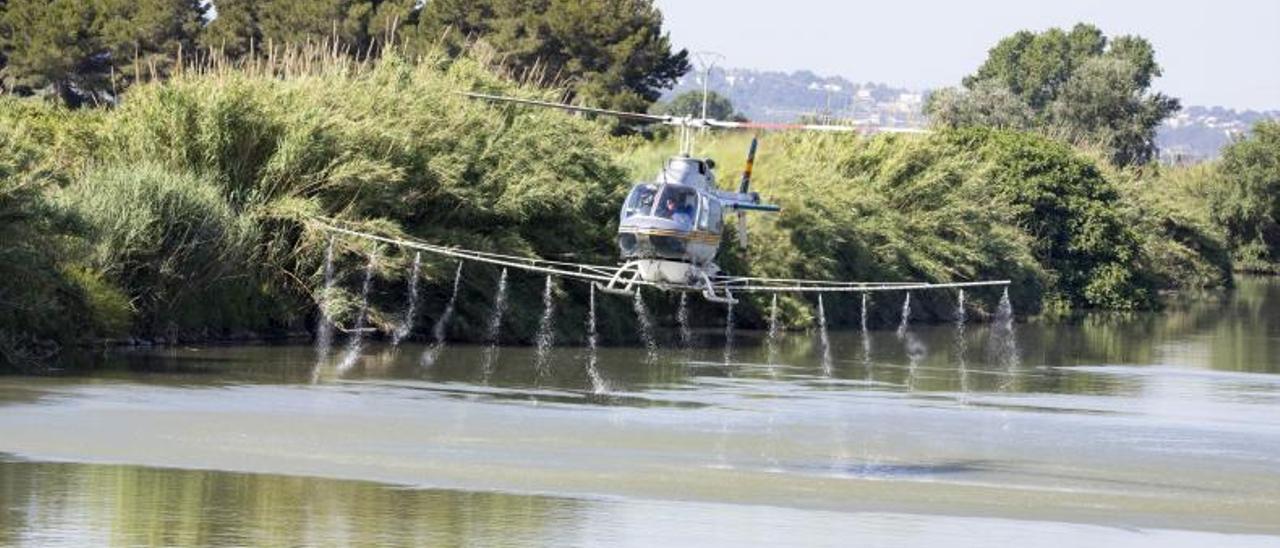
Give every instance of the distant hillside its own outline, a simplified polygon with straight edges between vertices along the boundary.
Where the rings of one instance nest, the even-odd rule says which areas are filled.
[[[1157,144],[1161,151],[1162,160],[1173,162],[1192,162],[1217,157],[1221,148],[1248,131],[1256,122],[1267,119],[1280,119],[1280,111],[1276,110],[1260,112],[1251,110],[1240,111],[1218,107],[1188,106],[1163,124],[1158,131]]]
[[[842,77],[821,76],[809,71],[784,72],[731,68],[716,68],[711,71],[709,88],[729,98],[738,110],[752,120],[776,122],[793,121],[802,116],[823,116],[878,125],[898,127],[926,127],[928,122],[921,110],[930,90],[911,90],[874,82],[856,83]],[[1160,127],[1157,138],[1162,160],[1172,162],[1193,162],[1217,157],[1222,147],[1261,119],[1280,119],[1280,110],[1260,112],[1251,110],[1239,111],[1218,107],[1188,106]],[[683,92],[702,89],[701,73],[691,73],[680,80],[675,88],[663,96],[664,101]]]
[[[725,69],[712,69],[709,88],[729,98],[738,110],[752,120],[776,122],[791,121],[806,115],[830,116],[843,119],[852,119],[880,125],[920,127],[925,126],[925,120],[921,113],[924,96],[918,92],[877,83],[855,83],[841,77],[823,77],[808,71],[799,71],[790,73],[729,68]],[[691,73],[680,80],[676,87],[664,96],[664,100],[687,91],[702,89],[702,73]]]

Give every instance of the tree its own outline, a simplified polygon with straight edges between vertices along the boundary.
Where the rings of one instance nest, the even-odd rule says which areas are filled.
[[[945,88],[934,93],[929,100],[930,113],[935,124],[947,127],[990,127],[1004,129],[1026,130],[1033,128],[1035,115],[1031,108],[1009,89],[994,82],[978,82],[970,92],[963,92],[954,88]]]
[[[126,85],[138,76],[167,76],[177,62],[179,54],[194,54],[198,36],[202,29],[207,8],[202,0],[98,0],[99,7],[96,29],[100,34],[101,50],[114,73],[116,85]]]
[[[7,64],[7,59],[2,50],[0,48],[0,75],[4,74],[4,68]],[[4,12],[7,0],[0,0],[0,15]],[[0,92],[4,92],[7,88],[2,77],[0,77]]]
[[[357,50],[362,50],[367,47],[370,38],[367,31],[369,18],[378,2],[366,0],[264,0],[258,4],[258,22],[263,38],[277,44],[291,44],[296,45],[335,39],[341,44]]]
[[[677,116],[685,116],[700,117],[702,112],[703,96],[702,91],[689,91],[674,97],[671,101],[655,105],[654,111],[659,114],[667,114]],[[708,118],[723,120],[746,120],[741,114],[736,113],[732,102],[727,98],[713,91],[708,91],[706,114]]]
[[[1115,165],[1145,164],[1156,157],[1155,128],[1180,107],[1177,99],[1148,91],[1153,79],[1161,74],[1150,42],[1138,36],[1122,36],[1110,41],[1094,25],[1078,24],[1068,32],[1056,27],[1040,33],[1022,31],[999,41],[975,73],[963,79],[964,90],[948,89],[934,94],[926,108],[936,124],[945,127],[983,126],[1037,129],[1075,141],[1104,147]]]
[[[96,13],[93,5],[75,0],[13,0],[6,3],[0,17],[0,50],[6,57],[7,63],[3,70],[3,80],[6,88],[22,93],[45,90],[70,101],[76,96],[76,90],[98,87],[97,77],[101,75],[101,70],[89,70],[95,63],[93,55],[102,48],[94,36]]]
[[[217,0],[217,15],[201,39],[201,46],[221,51],[230,58],[237,58],[249,52],[251,46],[260,49],[269,43],[274,47],[336,42],[352,54],[376,53],[390,38],[391,31],[414,23],[422,6],[415,0]]]
[[[8,60],[1,73],[5,87],[23,93],[49,93],[73,105],[90,99],[109,98],[119,89],[141,76],[166,75],[176,61],[179,49],[192,50],[206,10],[201,0],[11,0],[0,7],[0,51]]]
[[[643,112],[660,97],[661,90],[671,87],[689,68],[687,51],[672,52],[669,37],[662,32],[662,16],[651,0],[614,0],[593,2],[578,0],[435,0],[424,5],[418,31],[420,36],[445,37],[445,44],[455,53],[465,47],[467,39],[475,39],[517,75],[538,73],[556,83],[567,85],[578,99],[597,107]]]
[[[200,45],[204,48],[218,51],[231,58],[238,58],[246,54],[254,47],[261,47],[262,35],[258,25],[258,11],[257,7],[260,2],[256,0],[218,0],[213,4],[216,8],[216,16],[208,25],[200,37]]]
[[[1225,147],[1218,171],[1221,183],[1211,209],[1216,221],[1226,228],[1229,246],[1234,250],[1236,260],[1248,269],[1280,264],[1280,121],[1262,121],[1253,126],[1250,136]]]
[[[1156,127],[1167,117],[1179,108],[1178,101],[1160,94],[1143,97],[1139,84],[1146,76],[1132,63],[1116,57],[1097,57],[1085,61],[1065,84],[1057,97],[1048,107],[1047,115],[1062,136],[1073,142],[1091,142],[1110,152],[1112,162],[1117,165],[1145,164],[1154,159],[1157,151],[1154,143]]]

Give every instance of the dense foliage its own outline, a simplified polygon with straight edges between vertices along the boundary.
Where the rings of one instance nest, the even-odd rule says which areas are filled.
[[[400,0],[218,0],[213,3],[218,14],[200,35],[199,40],[204,47],[217,50],[234,59],[250,54],[251,50],[262,52],[274,45],[337,42],[351,54],[362,55],[373,53],[391,39],[392,33],[402,26],[412,31],[420,7],[419,2]]]
[[[76,105],[86,102],[103,102],[143,76],[166,76],[171,72],[180,51],[195,52],[195,40],[203,25],[206,3],[199,0],[12,0],[0,3],[0,49],[4,62],[0,67],[0,84],[4,89],[23,94],[44,93],[56,96],[68,104]]]
[[[1271,121],[1257,123],[1249,136],[1226,147],[1219,165],[1219,183],[1213,196],[1212,209],[1215,220],[1224,226],[1237,261],[1246,269],[1274,271],[1280,263],[1280,122]]]
[[[38,94],[57,96],[69,105],[114,103],[121,92],[136,82],[169,77],[180,55],[190,58],[211,56],[234,61],[246,59],[275,59],[288,46],[324,44],[336,53],[359,59],[377,57],[392,44],[399,54],[411,58],[432,54],[441,45],[453,55],[478,47],[515,76],[566,88],[580,100],[603,107],[642,112],[689,69],[686,51],[674,51],[662,29],[662,16],[651,0],[612,0],[607,2],[486,0],[481,1],[347,0],[14,0],[0,3],[0,88],[25,95]]]
[[[1149,90],[1153,79],[1161,74],[1151,43],[1139,36],[1122,36],[1108,40],[1097,27],[1081,23],[1067,31],[1055,27],[1040,33],[1022,31],[1000,40],[977,71],[963,80],[965,90],[945,89],[934,94],[926,108],[934,123],[942,127],[982,126],[1021,129],[1039,129],[1072,142],[1102,147],[1115,165],[1145,164],[1156,158],[1155,131],[1158,125],[1181,106],[1176,99]]]
[[[89,306],[88,289],[123,298],[94,298],[105,307],[103,325],[124,322],[128,332],[159,336],[215,336],[245,329],[282,334],[310,327],[326,236],[307,221],[320,217],[346,219],[368,230],[394,234],[409,233],[435,241],[528,255],[569,256],[600,263],[612,255],[609,220],[625,186],[622,170],[608,161],[605,128],[553,112],[503,110],[456,95],[455,90],[477,88],[521,94],[475,62],[438,59],[413,66],[390,56],[371,69],[330,59],[294,74],[265,68],[192,73],[134,88],[119,107],[111,110],[72,110],[28,100],[5,99],[0,108],[0,133],[3,137],[3,206],[16,212],[4,217],[6,267],[15,271],[4,288],[4,331],[60,340],[109,335],[108,330],[63,328],[56,311]],[[339,277],[357,280],[370,255],[375,257],[376,283],[402,288],[407,260],[398,250],[376,249],[345,239],[339,242]],[[467,335],[470,319],[483,316],[485,300],[471,297],[464,302],[458,334]],[[481,267],[468,273],[468,287],[484,296],[497,273]],[[428,257],[425,275],[444,287],[454,265]],[[339,295],[334,311],[340,322],[351,322],[353,297]],[[401,296],[397,291],[374,321],[390,321]],[[536,313],[511,318],[520,334],[536,323]],[[16,310],[45,316],[49,329],[10,314]]]
[[[606,2],[586,2],[574,0],[437,0],[426,4],[422,12],[419,32],[429,35],[443,35],[446,28],[453,31],[444,38],[456,50],[462,48],[466,37],[477,37],[519,75],[530,75],[554,84],[567,86],[578,98],[599,107],[642,112],[681,76],[689,70],[688,53],[683,50],[673,52],[668,36],[662,32],[662,16],[651,0],[617,0]]]
[[[704,100],[703,91],[689,91],[676,96],[669,101],[657,103],[651,110],[654,114],[666,114],[685,117],[701,117]],[[707,91],[706,96],[706,117],[721,120],[745,120],[744,116],[736,112],[734,105],[729,99],[713,91]]]

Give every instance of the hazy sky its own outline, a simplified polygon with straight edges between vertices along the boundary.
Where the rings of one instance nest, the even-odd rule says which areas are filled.
[[[877,0],[870,2],[803,0],[656,0],[676,47],[723,53],[725,66],[788,71],[808,69],[823,75],[839,75],[858,82],[873,81],[914,88],[955,85],[983,61],[988,50],[1001,38],[1021,29],[1040,30],[1054,26],[1068,27],[1082,21],[1097,24],[1108,37],[1136,33],[1151,41],[1164,74],[1152,87],[1183,100],[1184,105],[1218,105],[1232,108],[1280,109],[1280,0],[1061,0],[1054,2],[1027,0]]]

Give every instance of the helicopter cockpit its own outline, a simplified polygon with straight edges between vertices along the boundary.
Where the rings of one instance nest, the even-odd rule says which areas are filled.
[[[697,190],[689,186],[669,184],[643,183],[634,186],[624,205],[621,217],[623,221],[637,215],[670,221],[675,225],[663,228],[693,230],[701,212],[700,202],[706,201],[701,199]]]
[[[719,199],[694,187],[681,184],[655,183],[639,183],[633,187],[622,209],[618,240],[624,258],[659,258],[693,262],[699,264],[710,261],[714,256],[723,227],[723,209]]]

